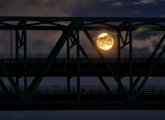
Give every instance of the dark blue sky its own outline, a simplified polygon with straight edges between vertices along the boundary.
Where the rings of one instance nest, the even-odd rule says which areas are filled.
[[[165,0],[1,0],[0,3],[0,15],[4,16],[89,16],[96,17],[96,16],[119,17],[123,16],[126,17],[165,17],[164,8]]]
[[[0,0],[0,16],[59,16],[57,17],[66,16],[81,16],[86,17],[84,16],[93,17],[165,17],[165,0]],[[0,119],[3,120],[117,120],[121,119],[128,120],[165,120],[165,111],[121,111],[116,111],[0,111]],[[152,38],[156,38],[159,36],[155,35],[150,37],[151,41],[149,43],[147,38],[144,43],[138,44],[138,48],[144,48],[148,45],[152,44]],[[152,45],[149,49],[152,49]]]

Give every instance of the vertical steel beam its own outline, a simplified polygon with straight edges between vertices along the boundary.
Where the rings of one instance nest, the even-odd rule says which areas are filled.
[[[23,54],[24,58],[23,56],[24,64],[24,76],[23,74],[24,82],[24,92],[27,88],[27,42],[26,37],[27,39],[26,30],[26,21],[20,21],[17,26],[21,26],[24,28],[21,30],[21,34],[18,29],[17,31],[16,29],[16,62],[18,66],[19,55],[20,49],[23,48]],[[21,76],[16,76],[16,82],[19,86],[19,77]]]
[[[27,87],[27,41],[26,28],[26,22],[24,22],[23,25],[24,26],[23,29],[23,36],[24,50],[24,91],[26,91]]]
[[[67,89],[69,95],[70,93],[70,39],[67,39]]]
[[[132,59],[133,50],[132,47],[132,24],[130,21],[129,26],[129,60],[130,74],[130,89],[132,87],[133,79],[133,72]]]
[[[11,29],[10,33],[10,38],[11,36],[10,40],[11,38],[10,45],[11,43],[10,47],[10,51],[11,57],[10,55],[12,61],[13,55],[13,34]]]
[[[77,40],[76,38],[77,42],[77,90],[78,98],[80,98],[80,93],[81,95],[80,91],[81,93],[80,82],[80,45],[79,34],[79,30],[78,26],[76,26],[77,30],[76,28],[76,36]]]
[[[16,58],[16,65],[18,65],[18,61],[19,47],[19,31],[17,30],[15,30],[15,34],[16,38],[15,37],[16,42],[15,47],[16,51],[16,55],[15,53],[16,56],[15,55]],[[15,76],[16,78],[16,83],[19,87],[19,76]]]
[[[118,46],[118,62],[120,62],[121,58],[121,46],[120,48],[121,44],[121,42],[120,35],[122,38],[119,28],[117,31],[117,42],[118,40],[117,44],[118,42],[117,48]],[[118,83],[118,91],[121,91],[121,87]],[[119,81],[121,81],[120,75],[119,77]]]
[[[121,47],[120,42],[120,31],[118,29],[117,34],[117,42],[118,40],[117,44],[118,42],[117,48],[118,46],[118,62],[120,62],[120,58],[121,54],[120,56],[121,52],[120,45]]]
[[[16,38],[16,45],[15,43],[16,47],[15,45],[16,51],[16,61],[18,61],[18,56],[19,44],[19,31],[17,30],[15,30]]]

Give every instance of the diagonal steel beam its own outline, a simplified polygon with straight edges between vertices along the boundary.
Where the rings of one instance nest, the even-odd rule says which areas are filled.
[[[57,56],[63,46],[67,39],[69,39],[69,38],[73,31],[75,27],[75,23],[73,22],[67,27],[69,28],[65,31],[64,31],[62,35],[58,41],[49,55],[47,59],[47,62],[43,69],[39,75],[35,77],[28,89],[28,92],[34,92],[37,87],[38,87],[44,76],[47,72]]]
[[[105,89],[108,93],[112,93],[109,87],[104,80],[102,76],[98,76],[99,79],[101,83],[104,87]]]
[[[121,46],[120,47],[121,50],[123,48],[130,43],[129,41],[127,42]]]
[[[87,32],[84,28],[84,32],[87,37],[91,43],[93,47],[94,47],[96,51],[99,56],[103,61],[112,74],[118,84],[123,91],[125,91],[125,89],[119,78],[115,73],[109,64],[104,57],[96,48],[95,43],[94,43],[92,38],[88,32],[88,30]]]
[[[70,69],[69,71],[70,67],[69,63],[70,61],[70,41],[71,40],[67,39],[67,90],[69,95],[70,93],[70,88],[71,90],[70,83],[70,75],[71,77],[70,73]]]
[[[109,94],[110,92],[111,94],[111,91],[109,87],[101,76],[98,76],[99,79],[102,84]],[[91,62],[87,54],[81,45],[82,44],[79,44],[79,48],[82,53],[89,63],[90,62]],[[74,39],[76,38],[74,37],[73,35]]]
[[[163,40],[164,42],[165,36],[165,31],[161,39],[160,40],[160,41],[157,45],[155,49],[151,55],[150,58],[150,60],[152,60],[156,54],[158,50],[162,44]],[[131,92],[134,88],[135,89],[136,86],[141,78],[139,75],[134,82],[131,89],[130,90]]]
[[[110,92],[111,94],[111,91],[109,87],[101,76],[98,76],[99,79],[102,84],[109,94]],[[91,62],[87,54],[81,45],[80,43],[80,47],[79,45],[81,51],[84,56],[88,61],[89,62]]]
[[[127,42],[129,31],[127,29],[125,36],[125,40],[123,37],[120,31],[119,34],[118,34],[121,39],[123,44],[125,45],[128,41]]]
[[[117,27],[121,30],[127,26],[128,26],[128,22],[124,21],[126,22],[123,22]]]
[[[132,85],[132,87],[130,88],[130,92],[131,91],[135,88],[141,77],[142,76],[138,76]]]
[[[118,37],[120,37],[123,44],[125,44],[125,40],[123,38],[123,36],[122,36],[120,31],[118,29]]]
[[[8,94],[9,94],[9,90],[8,89],[0,77],[0,86],[5,93]]]
[[[157,46],[153,52],[150,57],[150,59],[154,59],[153,58],[160,47],[165,38],[165,31],[161,39],[160,40],[160,41]]]
[[[20,93],[21,92],[18,86],[15,82],[11,75],[5,66],[2,62],[1,60],[0,63],[0,67],[8,79],[12,86],[16,91]]]
[[[99,79],[102,84],[109,94],[110,92],[111,94],[111,91],[109,87],[101,76],[98,76]],[[79,44],[79,48],[82,53],[89,63],[90,62],[91,62],[87,54],[81,45],[82,44]],[[74,39],[76,38],[74,37],[73,35]]]
[[[155,68],[162,56],[165,50],[165,47],[163,47],[162,51],[160,53],[155,62],[151,67],[151,68],[148,73],[145,77],[140,85],[137,90],[138,93],[144,86],[148,78]]]

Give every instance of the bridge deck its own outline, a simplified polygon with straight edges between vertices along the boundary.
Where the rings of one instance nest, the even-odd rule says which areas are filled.
[[[53,90],[49,90],[49,88],[46,92],[46,90],[37,90],[37,91],[33,93],[33,99],[29,99],[30,97],[29,93],[25,94],[18,94],[14,92],[12,92],[8,95],[4,94],[0,94],[1,99],[0,100],[0,110],[18,110],[25,109],[23,110],[34,109],[40,110],[43,109],[58,109],[56,110],[63,109],[105,109],[156,109],[165,109],[165,89],[159,90],[161,89],[144,89],[139,92],[135,95],[136,94],[129,94],[117,91],[118,90],[112,90],[112,93],[108,93],[105,91],[91,90],[81,91],[81,93],[79,96],[75,90],[71,91],[68,95],[68,92],[64,90],[55,89]]]
[[[77,89],[72,90],[68,93],[67,89],[62,89],[62,91],[54,90],[56,91],[42,90],[37,90],[33,93],[28,93],[24,92],[20,93],[12,92],[12,91],[7,94],[0,94],[1,99],[0,100],[0,110],[19,109],[62,109],[165,109],[165,90],[150,89],[146,90],[142,89],[141,91],[133,93],[134,94],[129,94],[129,91],[123,92],[119,90],[111,90],[111,94],[106,91],[101,91],[100,92],[98,88],[97,91],[84,90],[82,87],[80,93],[77,93]],[[80,59],[80,76],[113,76],[104,62],[100,60],[96,59],[90,59],[91,63],[84,59]],[[77,76],[77,59],[70,59],[70,63],[65,59],[56,59],[48,71],[46,76],[67,76],[68,74],[71,76]],[[147,75],[152,66],[156,61],[147,59],[133,59],[132,63],[133,69],[133,76],[139,76],[139,75],[143,76]],[[118,76],[129,76],[130,67],[129,69],[130,62],[129,59],[120,59],[120,61],[113,59],[105,59],[111,67]],[[24,75],[24,65],[25,63],[23,59],[18,60],[5,58],[1,60],[9,71],[12,76]],[[44,67],[46,63],[46,59],[27,58],[27,77],[34,76],[40,74],[40,72]],[[165,59],[158,60],[156,66],[150,76],[165,76]],[[0,76],[5,78],[5,74],[0,69]]]
[[[83,76],[112,76],[112,74],[109,70],[105,63],[103,61],[95,59],[92,59],[91,62],[86,61],[88,60],[81,59],[80,62],[80,75]],[[76,76],[77,74],[77,60],[75,59],[71,59],[68,63],[66,59],[57,59],[52,65],[48,71],[46,75],[47,76],[67,76],[67,74],[71,75],[72,76]],[[146,59],[134,59],[132,63],[133,71],[133,75],[136,76],[144,76],[148,73],[151,68],[154,63],[155,65],[155,61]],[[113,59],[108,59],[106,60],[118,76],[127,76],[131,75],[129,73],[130,69],[129,66],[130,64],[129,59],[125,58],[126,59],[121,59],[120,61]],[[27,75],[30,76],[34,76],[38,74],[40,74],[41,69],[42,70],[46,63],[46,59],[28,59],[27,62]],[[21,59],[18,61],[7,59],[5,59],[3,60],[7,68],[12,75],[13,76],[24,75],[24,61]],[[161,60],[159,60],[155,68],[151,74],[151,76],[165,76],[165,69],[164,71],[165,65],[165,60],[163,59]],[[5,76],[1,70],[0,71],[0,75],[1,77]]]

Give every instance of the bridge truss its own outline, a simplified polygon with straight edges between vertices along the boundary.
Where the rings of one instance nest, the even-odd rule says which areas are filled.
[[[165,65],[163,55],[165,48],[163,42],[165,38],[165,18],[100,18],[95,17],[91,18],[79,17],[75,18],[69,17],[4,17],[0,16],[0,31],[5,30],[14,31],[15,35],[15,53],[14,58],[1,58],[0,63],[0,86],[2,90],[0,100],[0,109],[45,109],[165,109],[165,91],[158,91],[154,89],[144,90],[145,84],[150,76],[165,76],[165,70],[164,72]],[[29,57],[27,53],[27,45],[28,41],[27,31],[34,31],[32,30],[61,31],[62,33],[60,37],[47,57],[38,61]],[[148,31],[162,31],[162,37],[158,41],[156,46],[150,56],[144,59],[140,59],[134,58],[133,47],[133,32],[137,31],[143,32]],[[90,32],[101,30],[112,31],[116,33],[116,55],[115,59],[107,59],[104,55],[102,51],[97,48],[95,41]],[[54,92],[42,92],[38,91],[39,86],[43,78],[49,76],[62,76],[67,78],[66,89],[60,90],[54,90]],[[100,91],[96,88],[93,92],[84,89],[81,85],[81,76],[86,76],[88,77],[93,76],[98,78],[104,88],[104,91]],[[97,54],[98,58],[95,60],[88,55],[88,51],[81,45],[80,32],[83,32],[92,48]],[[113,77],[109,80],[115,80],[118,89],[114,90],[104,81],[104,76]],[[63,47],[66,47],[66,57],[62,59],[58,59],[57,57]],[[77,81],[76,88],[73,90],[70,83],[70,79],[76,76]],[[121,54],[124,48],[128,48],[128,55],[124,60]],[[73,59],[70,52],[73,47],[76,47],[75,51],[76,55]],[[125,76],[129,82],[129,86],[125,86],[122,81]],[[19,86],[19,80],[21,77],[24,79],[23,88]],[[11,84],[12,90],[5,84],[5,80]],[[31,83],[27,85],[29,77],[34,77]],[[19,57],[21,53],[23,57]],[[1,38],[2,42],[3,38]]]

